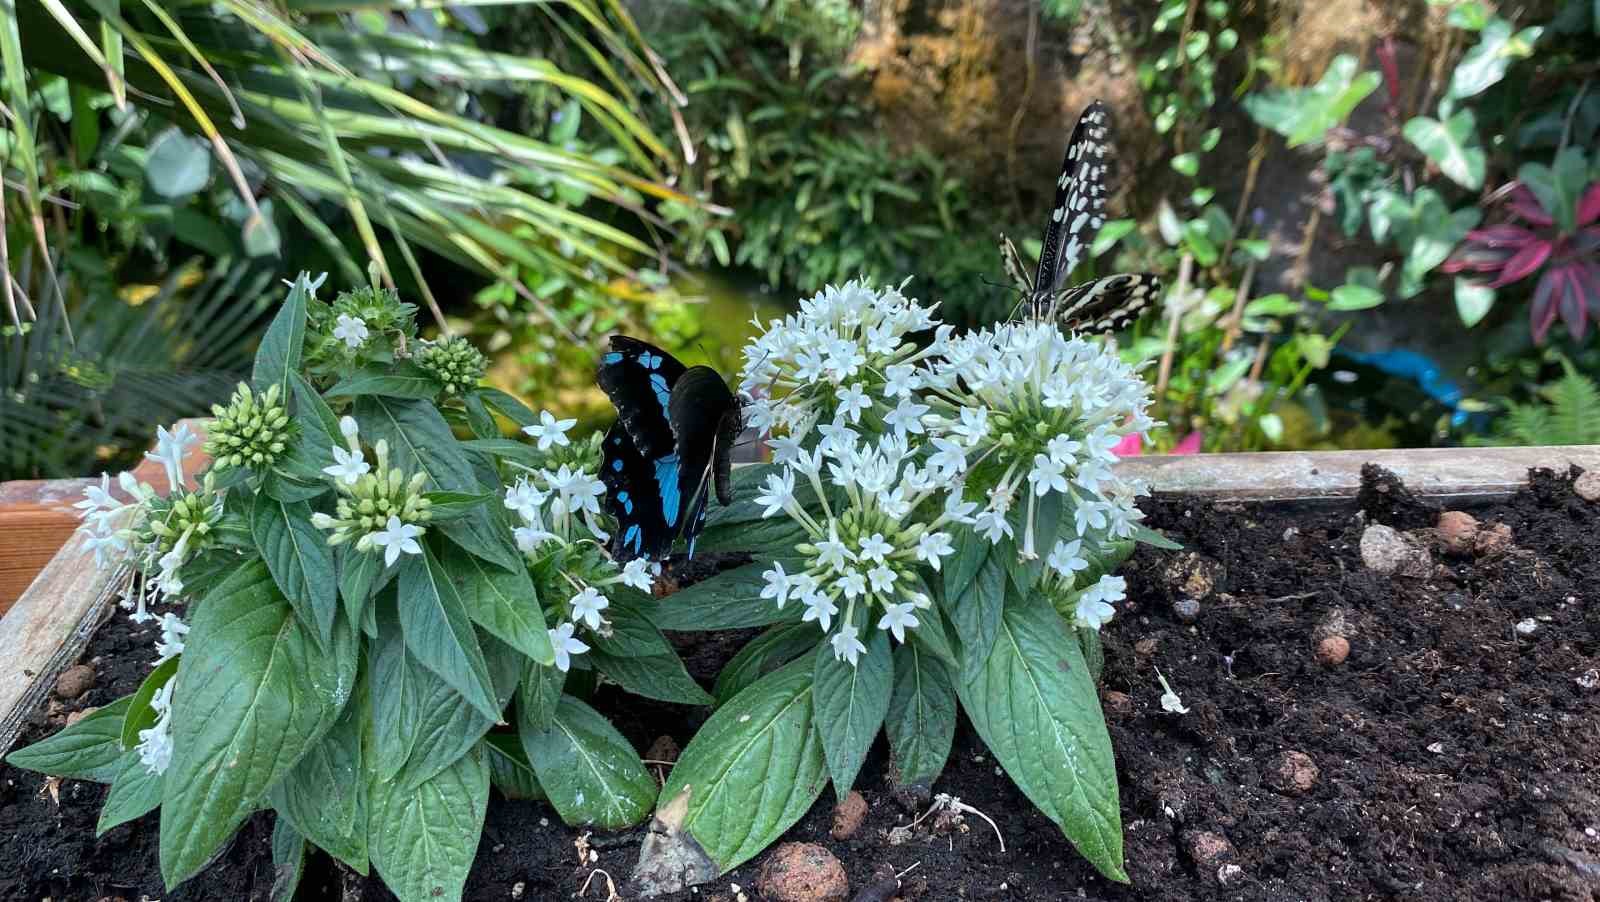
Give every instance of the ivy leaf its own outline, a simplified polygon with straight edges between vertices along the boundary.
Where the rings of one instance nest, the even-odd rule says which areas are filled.
[[[759,560],[720,573],[673,594],[669,601],[652,610],[652,619],[659,628],[666,630],[695,631],[766,626],[771,624],[798,622],[803,614],[802,605],[787,605],[782,611],[769,599],[761,598],[760,594],[766,583],[763,575],[773,561]],[[790,570],[800,561],[781,557],[776,560]]]
[[[451,574],[443,566],[428,545],[424,543],[422,555],[405,555],[399,571],[398,612],[407,650],[427,669],[438,676],[492,722],[500,720],[500,713],[487,663]]]
[[[1317,84],[1308,88],[1278,89],[1248,96],[1243,102],[1247,112],[1257,123],[1286,137],[1289,147],[1320,141],[1330,129],[1342,124],[1356,106],[1381,84],[1381,78],[1377,72],[1357,72],[1358,64],[1353,56],[1341,54],[1333,60]]]
[[[1530,27],[1514,32],[1513,25],[1503,18],[1495,17],[1482,28],[1478,43],[1466,52],[1454,70],[1446,95],[1446,99],[1457,100],[1477,95],[1502,80],[1510,63],[1514,60],[1531,56],[1535,45],[1545,30],[1541,26]]]
[[[327,545],[326,536],[311,523],[311,510],[307,502],[285,503],[263,494],[255,495],[250,512],[250,525],[253,538],[274,580],[299,617],[307,624],[315,628],[319,641],[325,644],[331,640],[334,623],[338,613],[337,581],[332,549]]]
[[[975,729],[1022,792],[1061,829],[1074,846],[1108,879],[1128,882],[1123,866],[1122,837],[1115,765],[1097,694],[1078,644],[1065,623],[1042,596],[1010,596],[993,653],[974,679],[957,682],[958,695]]]
[[[291,375],[299,369],[304,343],[307,314],[307,299],[312,291],[307,273],[302,272],[296,279],[283,304],[261,339],[253,364],[252,383],[254,388],[263,392],[273,385],[279,385],[283,396],[287,399],[291,390]]]
[[[149,770],[136,751],[130,750],[120,758],[121,770],[113,782],[104,802],[96,826],[96,838],[115,827],[148,814],[161,805],[164,789],[164,777]]]
[[[327,644],[321,647],[281,594],[263,562],[247,562],[198,604],[174,686],[171,729],[175,751],[166,778],[160,834],[160,855],[163,878],[172,887],[197,872],[257,807],[264,794],[332,727],[355,682],[358,653],[352,632],[336,628]]]
[[[1475,118],[1471,109],[1462,109],[1443,122],[1427,117],[1416,117],[1406,123],[1403,130],[1404,136],[1439,167],[1440,172],[1461,186],[1473,190],[1481,189],[1485,174],[1485,153],[1479,143],[1475,127]]]
[[[524,720],[521,725],[522,744],[549,801],[567,824],[619,829],[640,822],[648,812],[656,796],[656,784],[627,740],[602,716],[580,700],[563,695],[548,729],[535,730]]]
[[[686,807],[680,825],[724,873],[756,855],[802,817],[821,793],[828,775],[820,738],[812,727],[813,661],[804,657],[759,680],[716,711],[685,748],[661,792],[660,799],[674,804],[687,791]]]
[[[110,784],[121,773],[121,759],[124,749],[120,741],[123,724],[133,696],[126,696],[101,708],[44,740],[14,751],[6,759],[7,763],[17,767],[61,777]]]
[[[913,645],[901,645],[894,653],[894,690],[884,723],[892,753],[891,764],[896,785],[931,785],[943,771],[951,750],[956,723],[956,692],[948,670],[942,662]]]
[[[473,751],[421,784],[409,789],[403,780],[387,781],[373,777],[368,786],[370,813],[368,839],[373,865],[388,888],[403,900],[459,899],[482,835],[488,802],[489,770],[481,751]]]
[[[814,660],[814,723],[821,738],[837,798],[841,800],[847,795],[884,720],[893,690],[893,669],[887,632],[873,629],[855,666],[836,658],[829,643],[819,645]]]

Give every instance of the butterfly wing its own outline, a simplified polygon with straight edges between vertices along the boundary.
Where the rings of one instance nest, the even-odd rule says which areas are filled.
[[[683,530],[691,548],[704,523],[708,498],[713,482],[717,483],[719,500],[727,504],[731,499],[725,491],[733,441],[742,425],[741,407],[720,374],[710,367],[697,366],[685,371],[670,396],[670,420],[679,460],[679,489],[677,500],[683,502],[686,524]]]
[[[610,552],[617,561],[626,561],[636,557],[659,559],[668,555],[677,532],[665,520],[664,509],[657,479],[658,468],[654,459],[647,458],[639,452],[629,432],[620,419],[608,430],[604,440],[600,478],[607,490],[606,501],[608,511],[617,521],[617,529],[611,539]],[[673,473],[672,488],[677,491],[676,477]]]
[[[1100,101],[1094,101],[1083,111],[1072,133],[1066,149],[1049,220],[1044,235],[1039,266],[1032,287],[1038,293],[1053,293],[1060,290],[1069,274],[1081,263],[1099,228],[1103,225],[1110,173],[1110,112]]]
[[[1084,333],[1108,333],[1121,330],[1133,322],[1160,295],[1161,283],[1157,275],[1146,273],[1123,273],[1097,279],[1059,292],[1053,300],[1049,317],[1066,330]]]
[[[616,408],[619,422],[623,425],[637,452],[647,460],[653,461],[673,452],[674,442],[669,413],[669,403],[673,387],[686,370],[682,363],[656,346],[627,336],[616,335],[610,338],[610,350],[602,356],[596,380]]]

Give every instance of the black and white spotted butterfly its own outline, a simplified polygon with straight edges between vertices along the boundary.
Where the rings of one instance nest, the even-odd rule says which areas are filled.
[[[1112,167],[1110,111],[1098,100],[1084,109],[1069,139],[1057,185],[1052,211],[1043,236],[1040,259],[1036,274],[1030,279],[1014,244],[1002,234],[1001,255],[1008,276],[1023,289],[1031,317],[1051,320],[1072,331],[1100,333],[1114,332],[1130,324],[1160,294],[1160,278],[1148,273],[1112,275],[1067,288],[1064,281],[1082,261],[1104,221]]]
[[[717,371],[705,365],[687,367],[662,349],[628,336],[611,336],[609,351],[602,356],[596,379],[617,410],[618,418],[604,438],[601,478],[607,490],[607,508],[619,525],[611,540],[611,554],[620,562],[641,556],[653,560],[665,558],[680,535],[688,540],[690,555],[705,522],[710,487],[714,484],[720,504],[732,504],[730,477],[732,447],[743,427],[743,406]]]

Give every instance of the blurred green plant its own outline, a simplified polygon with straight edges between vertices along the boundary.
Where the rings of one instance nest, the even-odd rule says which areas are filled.
[[[1540,388],[1535,398],[1525,403],[1505,400],[1503,415],[1494,421],[1493,430],[1486,436],[1469,436],[1467,442],[1473,445],[1555,445],[1600,443],[1600,386],[1577,370],[1569,360],[1561,359],[1563,374],[1561,378]]]

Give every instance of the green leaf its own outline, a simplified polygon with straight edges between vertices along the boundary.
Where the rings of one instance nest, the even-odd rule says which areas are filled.
[[[87,780],[100,783],[112,783],[121,772],[121,759],[124,749],[120,741],[122,727],[133,696],[125,696],[101,708],[44,740],[11,752],[5,760],[13,766],[66,778]]]
[[[958,695],[976,731],[1023,793],[1059,827],[1081,854],[1109,879],[1126,883],[1116,773],[1111,747],[1094,686],[1077,641],[1043,596],[1008,598],[999,636],[992,655],[974,679],[957,682]]]
[[[431,400],[439,393],[441,386],[437,381],[413,365],[397,365],[393,372],[358,374],[342,380],[326,391],[327,397],[348,397],[372,395],[404,399],[416,399]]]
[[[818,647],[814,660],[814,723],[821,738],[837,798],[841,800],[847,795],[884,720],[893,690],[893,671],[888,634],[883,630],[872,630],[856,665],[836,659],[830,644],[824,643]]]
[[[714,700],[690,677],[676,651],[646,613],[646,605],[660,609],[650,597],[641,594],[625,592],[613,587],[610,606],[607,611],[611,626],[611,635],[594,635],[591,640],[592,650],[585,658],[595,669],[632,693],[657,700],[694,705],[710,705]]]
[[[395,612],[385,607],[377,616],[377,634],[369,651],[371,672],[370,689],[372,728],[368,767],[381,779],[390,780],[398,773],[412,753],[418,732],[417,724],[423,712],[420,700],[423,693],[421,683],[429,673],[409,658]]]
[[[896,784],[930,786],[943,771],[951,750],[956,723],[956,693],[949,671],[943,663],[912,644],[899,646],[894,653],[894,689],[884,723],[892,754],[891,766]]]
[[[140,743],[139,732],[153,727],[158,719],[157,713],[151,706],[151,702],[157,692],[176,674],[179,664],[179,657],[173,657],[157,666],[143,681],[132,697],[123,720],[120,736],[120,743],[123,748],[132,749]]]
[[[696,631],[766,626],[771,624],[798,622],[803,612],[800,605],[789,605],[781,610],[769,599],[760,598],[760,593],[766,584],[762,574],[770,567],[771,561],[759,560],[720,573],[677,592],[651,612],[651,618],[659,628],[667,630]],[[777,559],[781,563],[791,567],[798,562],[793,559]]]
[[[1243,102],[1246,110],[1257,123],[1286,137],[1289,147],[1320,141],[1330,129],[1342,124],[1356,106],[1381,84],[1381,76],[1374,72],[1357,73],[1358,63],[1353,56],[1343,53],[1334,59],[1317,84],[1308,88],[1280,89],[1247,96]]]
[[[255,809],[264,794],[331,728],[354,687],[358,652],[352,632],[335,628],[331,641],[321,647],[279,592],[264,563],[251,560],[211,592],[197,606],[174,686],[171,728],[175,752],[166,779],[160,842],[162,874],[171,887],[197,872]]]
[[[360,396],[355,402],[354,411],[364,437],[371,443],[383,438],[389,446],[392,464],[410,472],[425,471],[436,490],[475,493],[480,490],[470,463],[443,417],[432,403],[418,399],[400,399],[377,396]]]
[[[263,335],[255,356],[252,373],[252,384],[259,391],[265,391],[272,385],[280,385],[285,399],[291,391],[290,377],[300,366],[306,328],[307,298],[312,292],[307,274],[302,272],[297,278],[284,303]]]
[[[745,645],[723,668],[719,674],[713,690],[716,704],[724,704],[756,681],[816,647],[822,637],[815,622],[773,626]]]
[[[1351,311],[1369,309],[1383,304],[1385,299],[1382,293],[1366,286],[1355,284],[1344,284],[1333,289],[1327,308],[1331,310],[1342,311]]]
[[[522,747],[519,736],[511,733],[491,733],[483,738],[483,746],[490,768],[490,783],[508,799],[538,801],[547,798],[537,780],[537,776]]]
[[[495,410],[523,427],[538,424],[540,420],[536,413],[515,397],[501,390],[490,388],[478,388],[473,391],[473,395],[480,398]]]
[[[1191,152],[1178,155],[1171,159],[1170,164],[1173,169],[1183,175],[1192,178],[1198,174],[1199,166],[1199,158],[1198,154]]]
[[[290,372],[289,380],[292,400],[292,417],[300,427],[285,456],[278,466],[283,472],[301,481],[322,483],[321,488],[326,491],[326,476],[322,470],[334,464],[332,449],[336,445],[343,448],[343,440],[336,418],[326,403],[311,385],[297,373]]]
[[[520,725],[523,747],[552,806],[569,825],[591,825],[608,829],[621,829],[644,819],[656,797],[656,784],[627,740],[603,717],[586,704],[570,696],[562,696],[550,726],[539,731],[523,720]]]
[[[549,665],[554,663],[554,655],[549,638],[549,633],[534,587],[525,567],[507,570],[488,563],[455,546],[447,546],[441,558],[445,569],[455,581],[464,610],[471,620],[533,660]]]
[[[205,142],[187,135],[174,127],[165,129],[152,138],[147,148],[144,164],[144,181],[153,193],[168,200],[179,200],[202,190],[210,180],[211,153]]]
[[[550,729],[565,686],[567,674],[551,665],[543,665],[526,658],[523,677],[517,688],[517,711],[519,724],[537,731]]]
[[[1452,7],[1446,17],[1446,23],[1453,27],[1473,31],[1480,31],[1489,23],[1489,14],[1483,5],[1475,0],[1467,0]]]
[[[542,459],[542,455],[532,446],[508,438],[488,438],[463,441],[459,444],[466,450],[526,464],[532,466],[538,464]]]
[[[1486,284],[1478,283],[1466,278],[1457,276],[1454,280],[1454,297],[1457,311],[1463,325],[1470,328],[1482,321],[1492,308],[1496,298],[1496,290]]]
[[[332,549],[327,545],[326,535],[311,524],[311,509],[305,501],[287,504],[259,493],[254,499],[250,511],[250,525],[254,540],[278,587],[303,622],[315,628],[319,641],[325,644],[330,641],[338,611],[337,582]]]
[[[1168,550],[1182,550],[1183,546],[1179,543],[1173,541],[1162,534],[1147,527],[1135,525],[1133,532],[1132,540],[1158,548]],[[1123,557],[1125,558],[1131,554],[1132,550],[1131,544]]]
[[[96,828],[96,838],[113,828],[143,816],[156,809],[162,802],[164,787],[163,775],[151,773],[136,751],[130,750],[120,758],[121,769],[113,783],[102,806]]]
[[[276,817],[271,844],[274,867],[274,878],[270,893],[270,902],[293,902],[304,871],[306,855],[305,840],[286,818]]]
[[[459,900],[482,834],[488,802],[489,768],[480,750],[459,757],[454,764],[413,788],[398,780],[389,782],[373,776],[368,785],[370,813],[367,835],[372,863],[387,887],[405,902],[421,902],[425,900]]]
[[[696,733],[670,774],[660,796],[664,803],[674,802],[687,791],[687,808],[680,826],[698,843],[724,873],[759,853],[804,815],[821,793],[828,774],[820,739],[812,725],[812,659],[802,658],[756,682],[718,709]]]
[[[1478,140],[1473,112],[1469,109],[1463,109],[1442,122],[1426,117],[1413,118],[1404,125],[1403,135],[1433,162],[1446,177],[1468,189],[1477,190],[1482,186],[1485,174],[1485,153]]]
[[[492,722],[501,719],[487,663],[451,574],[444,568],[429,546],[424,543],[422,555],[407,555],[400,565],[398,611],[407,650],[426,668],[441,678]]]
[[[430,502],[430,523],[435,524],[453,521],[470,515],[484,506],[486,502],[495,496],[485,493],[441,492],[425,492],[422,496]]]
[[[1454,70],[1446,95],[1446,99],[1457,100],[1476,95],[1502,80],[1509,65],[1513,60],[1529,57],[1543,32],[1543,27],[1530,27],[1514,33],[1512,23],[1496,16],[1483,27],[1478,43],[1466,52]]]
[[[1137,221],[1130,219],[1109,220],[1102,227],[1096,236],[1091,248],[1090,255],[1096,257],[1111,249],[1123,238],[1134,231],[1137,226]]]
[[[416,724],[417,735],[412,751],[403,768],[402,777],[413,786],[453,763],[472,748],[497,722],[486,717],[435,675],[420,666],[408,655],[409,664],[414,670],[412,679],[419,689],[419,703],[422,710]],[[511,701],[526,658],[492,637],[484,636],[485,654],[495,687],[497,701],[503,706]]]
[[[363,735],[371,725],[365,691],[358,691],[352,702],[345,707],[334,727],[301,758],[270,793],[271,804],[281,818],[287,818],[302,836],[364,876],[368,870],[366,782],[362,759]]]
[[[1584,150],[1569,146],[1558,155],[1550,167],[1540,163],[1525,163],[1518,169],[1518,180],[1534,193],[1541,205],[1552,217],[1562,232],[1573,232],[1576,223],[1575,214],[1579,200],[1589,181]]]
[[[967,529],[958,540],[957,561],[979,554],[978,565],[973,578],[957,591],[952,591],[952,586],[961,586],[955,567],[950,564],[944,591],[938,598],[961,640],[961,678],[965,681],[983,667],[998,634],[1003,605],[1007,570],[1001,554],[981,536]]]
[[[395,569],[385,567],[382,553],[356,551],[353,543],[346,543],[336,554],[339,567],[339,594],[343,599],[347,617],[353,628],[360,628],[365,621],[365,616],[373,595],[387,585],[396,573]]]

